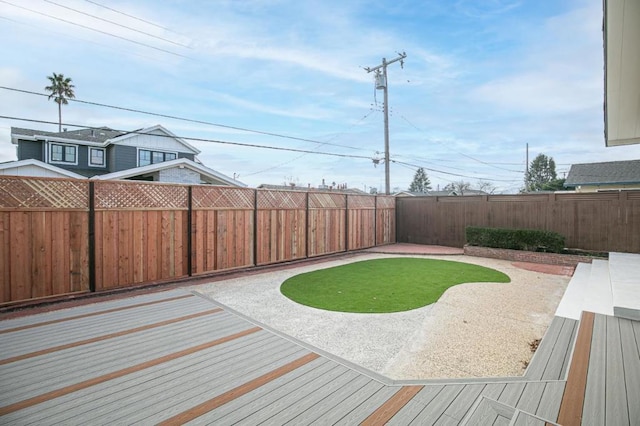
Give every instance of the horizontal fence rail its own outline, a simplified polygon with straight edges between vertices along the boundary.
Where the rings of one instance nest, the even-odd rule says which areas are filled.
[[[355,250],[395,242],[396,222],[394,197],[343,194],[330,192],[278,191],[203,185],[183,185],[128,181],[83,181],[64,179],[0,176],[0,303],[75,293],[110,290],[239,268],[244,268]]]
[[[640,191],[622,191],[594,193],[555,193],[507,195],[427,197],[398,197],[396,202],[398,230],[397,241],[403,242],[461,247],[466,243],[465,228],[469,226],[534,229],[553,231],[565,236],[567,248],[601,251],[640,252]]]

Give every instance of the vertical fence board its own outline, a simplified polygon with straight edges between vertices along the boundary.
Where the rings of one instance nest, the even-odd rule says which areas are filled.
[[[597,193],[552,193],[513,195],[496,195],[477,197],[405,197],[397,199],[398,241],[425,244],[437,244],[460,247],[465,244],[465,227],[470,226],[482,226],[502,228],[516,228],[548,230],[557,232],[565,237],[567,247],[591,250],[633,252],[640,252],[640,191],[622,191]]]
[[[0,302],[7,302],[11,301],[11,273],[10,254],[11,250],[10,243],[10,213],[6,212],[0,211],[0,286],[2,291],[0,293]]]

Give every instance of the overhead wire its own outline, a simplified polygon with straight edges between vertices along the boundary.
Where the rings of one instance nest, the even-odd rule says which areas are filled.
[[[229,129],[275,137],[306,142],[316,143],[362,151],[363,149],[346,145],[330,143],[311,139],[298,137],[270,132],[263,131],[235,126],[226,125],[207,121],[191,119],[172,115],[152,112],[131,108],[81,100],[76,98],[68,99],[71,102],[86,104],[142,114],[188,122],[207,125]],[[47,94],[21,89],[13,88],[5,86],[0,86],[0,89],[39,96],[48,97]]]
[[[0,0],[0,3],[4,3],[14,7],[52,19],[57,20],[62,22],[106,35],[132,43],[166,53],[183,58],[190,59],[188,56],[155,46],[154,46],[128,38],[94,28],[61,18],[42,12],[18,5],[12,3],[5,0]]]
[[[156,27],[180,35],[180,34],[170,29],[152,22],[135,16],[118,10],[102,4],[95,1],[89,0],[84,0],[87,2],[103,8],[122,15]]]
[[[83,11],[60,4],[51,0],[43,0],[43,1],[68,10],[111,24],[120,27],[163,41],[182,47],[191,48],[190,46],[167,39],[141,30],[118,23]]]
[[[360,155],[325,152],[307,150],[303,149],[284,147],[280,147],[269,145],[220,140],[215,139],[191,137],[187,136],[153,135],[163,137],[176,137],[180,139],[199,142],[212,143],[236,146],[254,148],[304,153],[330,156],[346,158],[354,158],[371,160],[371,157]],[[43,120],[31,119],[19,117],[0,115],[0,119],[14,120],[44,124],[61,125],[79,128],[85,128],[98,130],[102,127],[95,127],[87,126],[71,123],[61,123]],[[130,131],[115,129],[110,129],[127,134],[147,134],[139,130]]]

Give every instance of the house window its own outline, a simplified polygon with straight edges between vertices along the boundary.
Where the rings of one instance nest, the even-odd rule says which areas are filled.
[[[91,148],[90,146],[89,151],[89,165],[92,166],[105,166],[105,150],[101,148]]]
[[[77,147],[72,145],[50,144],[50,162],[77,164]]]
[[[168,161],[177,159],[177,154],[172,152],[166,152],[146,150],[138,150],[138,166],[144,166]]]

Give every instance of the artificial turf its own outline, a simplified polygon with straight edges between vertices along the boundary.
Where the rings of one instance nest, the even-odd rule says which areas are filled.
[[[509,283],[510,279],[506,274],[489,268],[465,263],[441,260],[413,258],[386,258],[358,262],[296,275],[286,280],[281,286],[280,291],[287,297],[301,304],[321,309],[333,311],[361,313],[384,313],[405,311],[428,305],[437,301],[448,288],[461,283],[484,282]]]

